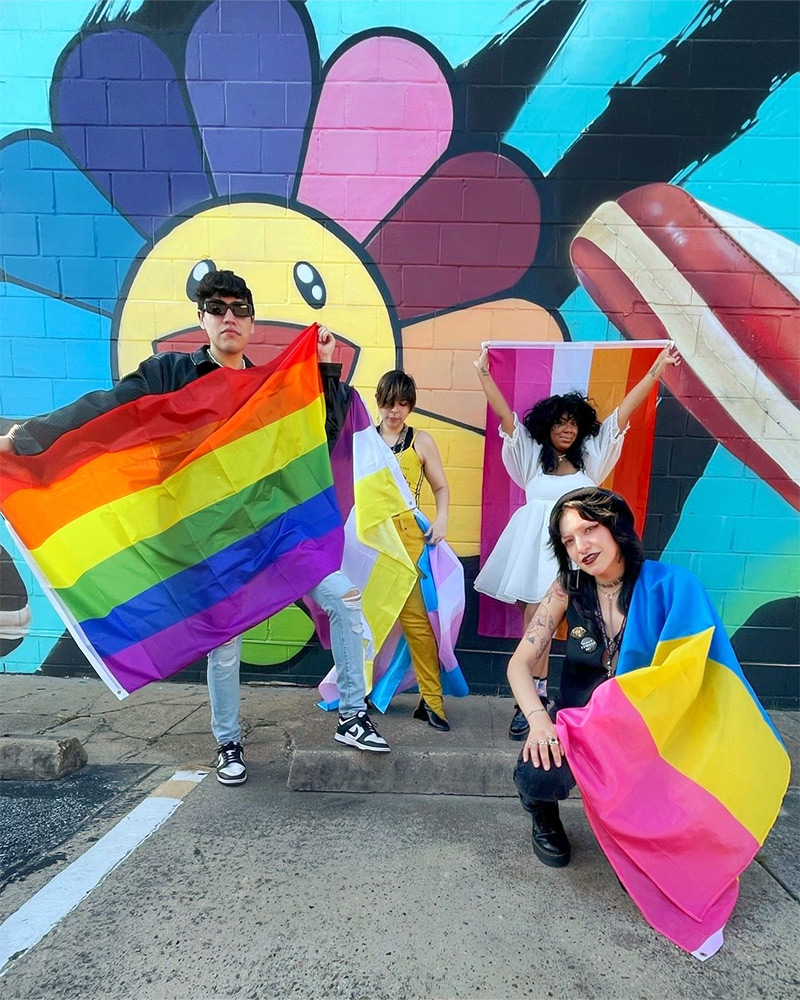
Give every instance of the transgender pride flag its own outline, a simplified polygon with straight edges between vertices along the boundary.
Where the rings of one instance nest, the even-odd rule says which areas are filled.
[[[629,392],[644,376],[667,341],[570,342],[566,343],[538,342],[525,343],[494,341],[483,346],[488,349],[491,375],[511,408],[521,420],[536,402],[552,395],[578,391],[592,399],[601,421],[611,414]],[[642,534],[647,508],[655,422],[656,392],[652,392],[632,417],[620,460],[602,485],[623,495],[634,513],[638,532]],[[525,501],[525,493],[509,477],[501,457],[502,441],[498,433],[499,420],[487,406],[483,480],[480,562],[482,566],[512,515]],[[479,631],[482,635],[519,638],[522,628],[522,618],[517,608],[481,594],[479,598]]]
[[[142,397],[115,409],[62,436],[41,455],[0,457],[0,508],[23,553],[84,654],[118,698],[168,675],[289,605],[340,566],[344,539],[325,434],[325,408],[316,354],[317,325],[313,325],[269,365],[238,370],[221,368],[172,393]]]

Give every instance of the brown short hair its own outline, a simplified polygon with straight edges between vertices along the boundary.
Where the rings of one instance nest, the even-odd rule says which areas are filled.
[[[417,391],[414,379],[406,373],[400,370],[393,370],[384,374],[379,380],[376,391],[376,400],[379,407],[389,407],[399,400],[407,401],[413,411],[416,404]]]

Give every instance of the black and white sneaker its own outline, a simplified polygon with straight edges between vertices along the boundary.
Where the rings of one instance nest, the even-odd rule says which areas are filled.
[[[390,747],[386,741],[377,731],[365,711],[361,711],[349,719],[344,719],[339,715],[339,724],[334,739],[338,742],[363,750],[382,753],[390,752]]]
[[[247,779],[247,772],[243,757],[243,748],[241,743],[231,741],[217,747],[217,764],[216,769],[218,781],[226,785],[238,785],[244,783]]]

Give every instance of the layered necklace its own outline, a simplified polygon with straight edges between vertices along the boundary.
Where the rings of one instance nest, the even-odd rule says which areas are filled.
[[[393,445],[388,445],[393,453],[397,454],[401,453],[404,449],[405,442],[409,431],[409,426],[405,423]],[[378,426],[378,432],[381,437],[384,438],[383,421]]]
[[[601,595],[608,600],[608,608],[609,620],[613,622],[613,615],[614,603],[622,588],[623,576],[607,584],[596,581],[597,618],[604,642],[605,650],[603,656],[603,664],[608,677],[614,676],[616,668],[613,661],[621,645],[628,615],[623,615],[620,629],[614,637],[610,638],[608,634],[601,604]]]

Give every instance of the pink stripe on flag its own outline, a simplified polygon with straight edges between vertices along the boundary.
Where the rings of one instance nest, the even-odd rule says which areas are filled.
[[[588,819],[602,849],[623,884],[646,919],[656,930],[688,952],[695,952],[714,935],[722,930],[730,916],[737,901],[739,889],[738,879],[730,883],[707,910],[700,921],[689,916],[666,895],[658,886],[624,851],[620,851],[593,809],[584,801],[584,808]]]
[[[662,759],[644,720],[624,694],[615,679],[597,688],[588,707],[565,709],[558,714],[557,730],[582,793],[587,816],[608,858],[650,924],[686,950],[693,951],[725,923],[736,900],[737,878],[759,849],[757,841],[714,796]]]
[[[437,593],[438,609],[430,614],[431,623],[437,643],[441,665],[447,671],[459,669],[455,648],[464,614],[465,600],[463,567],[455,554],[445,542],[427,548]]]

